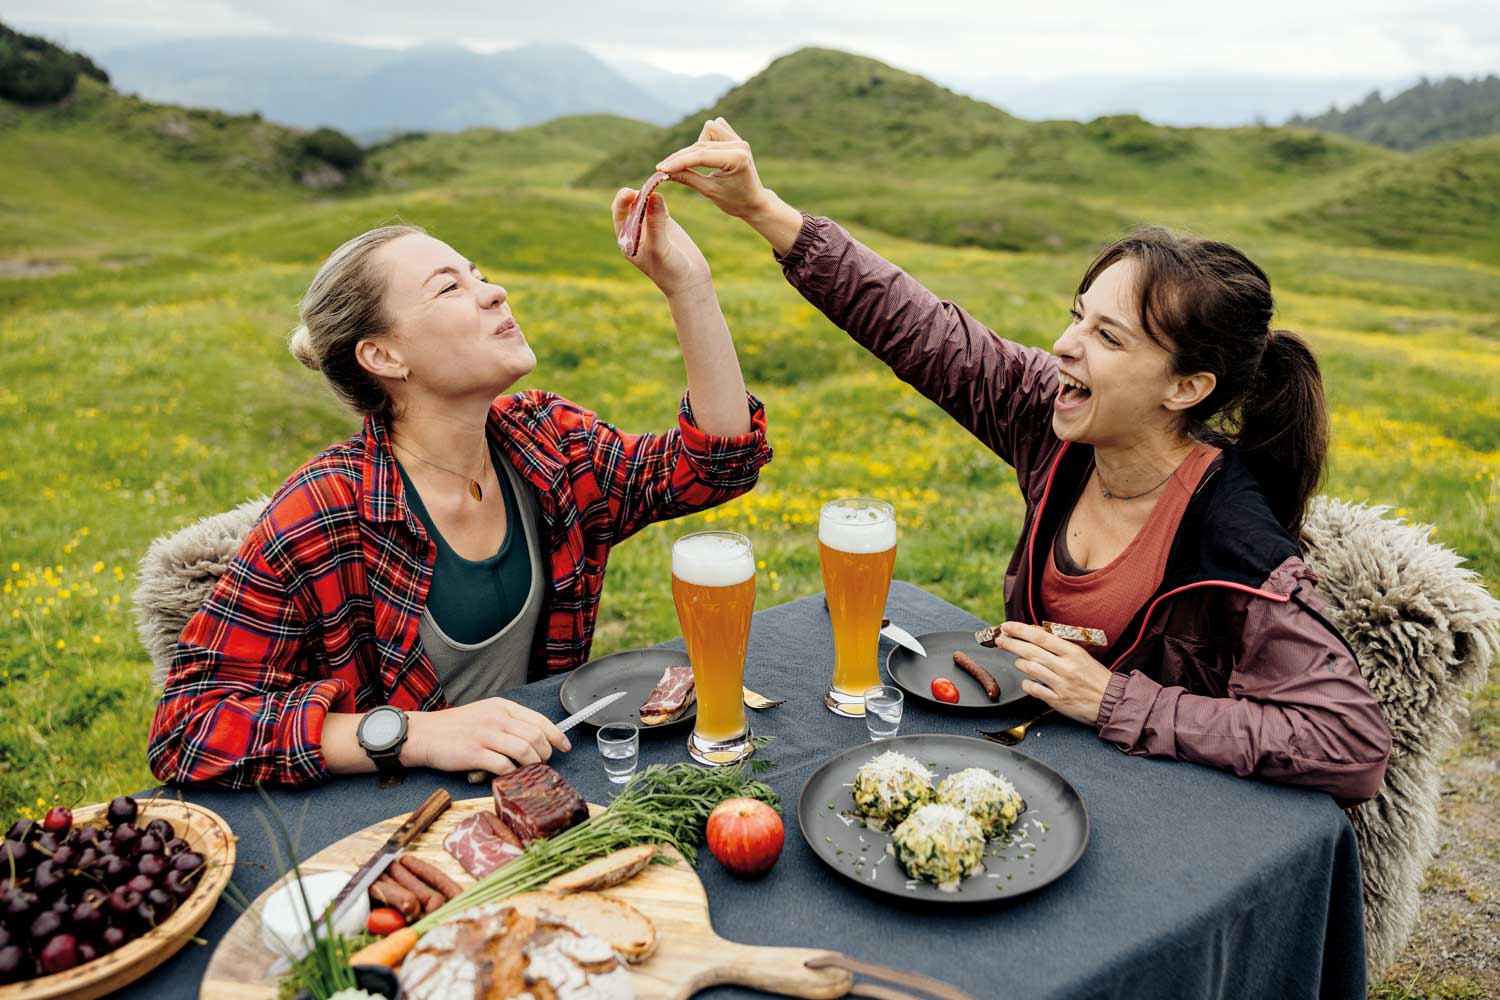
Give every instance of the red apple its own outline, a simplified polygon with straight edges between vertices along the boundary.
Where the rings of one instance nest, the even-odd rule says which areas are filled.
[[[770,870],[778,859],[784,844],[784,827],[778,812],[765,803],[752,798],[734,798],[720,803],[711,813],[707,821],[706,838],[711,853],[728,870],[741,877],[758,877]]]

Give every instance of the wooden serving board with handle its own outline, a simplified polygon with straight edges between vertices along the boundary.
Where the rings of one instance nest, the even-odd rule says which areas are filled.
[[[718,936],[711,927],[708,900],[697,872],[672,850],[673,864],[653,864],[631,880],[604,893],[630,903],[654,922],[658,937],[657,949],[645,962],[630,966],[638,1000],[685,1000],[701,989],[723,984],[740,985],[782,995],[818,1000],[848,995],[854,976],[844,967],[807,968],[805,961],[838,957],[835,953],[818,949],[740,945]],[[276,981],[267,974],[277,956],[261,943],[256,916],[268,896],[288,880],[284,877],[259,897],[250,913],[242,914],[214,952],[200,989],[202,1000],[270,1000],[276,996]],[[342,871],[352,873],[374,853],[406,818],[401,814],[337,841],[302,864],[303,873]],[[466,887],[474,881],[442,847],[442,841],[457,823],[478,811],[494,809],[491,796],[455,802],[407,851],[428,860]]]

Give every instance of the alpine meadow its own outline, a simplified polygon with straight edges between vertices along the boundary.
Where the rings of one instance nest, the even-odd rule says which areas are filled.
[[[153,538],[273,490],[304,461],[360,426],[286,350],[299,299],[322,258],[349,237],[394,219],[426,227],[504,285],[539,364],[522,386],[552,389],[632,432],[673,427],[685,379],[665,300],[618,252],[608,210],[615,189],[642,183],[662,156],[695,140],[704,118],[722,114],[753,145],[762,180],[799,209],[836,218],[864,241],[1007,338],[1048,348],[1065,326],[1074,288],[1096,249],[1136,224],[1159,224],[1235,243],[1270,274],[1282,325],[1302,333],[1319,353],[1333,422],[1326,494],[1388,507],[1462,555],[1493,591],[1500,582],[1500,135],[1402,152],[1302,127],[1166,128],[1129,115],[1080,122],[1024,120],[870,59],[818,48],[786,55],[703,111],[667,128],[605,116],[563,118],[521,130],[403,135],[340,161],[295,131],[252,117],[150,104],[82,75],[70,97],[42,105],[0,100],[0,500],[4,542],[0,581],[0,814],[39,816],[52,802],[94,801],[152,786],[144,745],[156,697],[131,605],[137,563]],[[661,193],[709,259],[751,391],[765,400],[775,455],[753,492],[726,506],[642,532],[613,555],[593,655],[666,641],[679,633],[670,591],[670,541],[691,530],[725,527],[751,536],[760,562],[758,608],[821,592],[816,523],[821,503],[845,495],[877,495],[895,504],[901,529],[896,574],[988,619],[1001,615],[1001,578],[1020,529],[1023,506],[1011,470],[831,325],[786,284],[765,242],[685,188],[667,184]],[[1444,810],[1489,810],[1500,797],[1500,674],[1477,696],[1459,762],[1489,761]],[[1465,996],[1465,976],[1423,980],[1433,996]]]

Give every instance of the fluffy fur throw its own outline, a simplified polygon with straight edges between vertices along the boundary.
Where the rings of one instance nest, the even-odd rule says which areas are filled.
[[[1319,587],[1330,603],[1330,616],[1357,653],[1361,668],[1393,735],[1393,750],[1385,781],[1377,798],[1348,811],[1358,839],[1363,877],[1368,971],[1374,982],[1395,959],[1417,924],[1420,882],[1438,847],[1437,808],[1442,757],[1453,746],[1467,712],[1466,694],[1482,684],[1500,640],[1500,606],[1454,552],[1433,542],[1427,525],[1410,525],[1384,516],[1389,509],[1319,497],[1310,508],[1302,534],[1306,560],[1320,577]]]
[[[230,511],[207,517],[173,534],[155,539],[138,565],[138,586],[133,596],[138,634],[152,661],[152,681],[158,688],[164,684],[176,643],[191,617],[198,612],[270,499],[264,496],[244,502]]]
[[[1334,622],[1350,642],[1393,735],[1394,747],[1385,783],[1377,798],[1349,811],[1358,838],[1363,874],[1368,965],[1373,980],[1390,965],[1416,925],[1421,878],[1437,849],[1437,808],[1442,758],[1454,742],[1467,709],[1466,694],[1481,684],[1500,641],[1500,606],[1454,552],[1431,541],[1428,529],[1383,516],[1389,510],[1319,497],[1305,520],[1303,540],[1307,561],[1317,573]],[[267,502],[261,497],[155,541],[141,562],[135,601],[139,633],[153,661],[153,682],[162,685],[179,634],[214,586]]]

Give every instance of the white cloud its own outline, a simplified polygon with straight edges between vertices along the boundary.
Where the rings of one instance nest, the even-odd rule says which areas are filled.
[[[939,79],[1022,76],[1040,79],[1116,74],[1122,77],[1177,77],[1207,73],[1311,77],[1469,74],[1500,71],[1500,0],[1273,0],[1236,7],[1193,0],[1122,4],[1115,0],[1074,0],[1045,10],[1033,1],[895,0],[712,0],[665,10],[626,5],[616,0],[507,0],[444,0],[439,4],[414,4],[404,0],[13,0],[0,0],[0,16],[96,26],[109,23],[191,34],[277,32],[386,45],[444,40],[490,50],[531,42],[573,41],[608,57],[640,58],[682,72],[749,76],[777,55],[811,44],[854,50]]]

